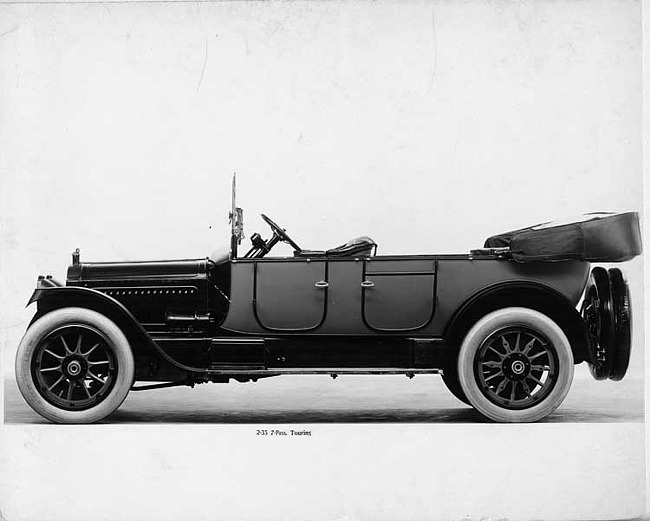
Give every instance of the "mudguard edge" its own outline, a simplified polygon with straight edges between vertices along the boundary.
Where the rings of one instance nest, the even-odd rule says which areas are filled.
[[[128,309],[121,303],[115,299],[97,290],[81,287],[51,287],[47,288],[37,288],[29,299],[27,306],[35,302],[38,304],[38,310],[29,325],[46,313],[55,309],[71,306],[83,307],[97,311],[114,320],[127,337],[130,343],[134,340],[143,342],[165,360],[174,366],[185,371],[196,373],[205,371],[204,369],[188,366],[173,359],[156,343]]]
[[[456,311],[447,325],[443,336],[449,346],[458,346],[464,335],[475,322],[487,313],[506,307],[517,306],[534,309],[548,316],[558,324],[567,336],[570,342],[576,364],[586,361],[590,361],[590,338],[587,328],[578,311],[565,296],[553,288],[539,283],[523,282],[505,282],[486,287],[469,297]]]

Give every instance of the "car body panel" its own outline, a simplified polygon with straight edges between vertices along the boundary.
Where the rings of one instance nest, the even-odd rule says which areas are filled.
[[[590,263],[578,261],[520,264],[508,260],[493,258],[473,258],[468,255],[451,255],[447,256],[395,256],[317,260],[327,264],[326,269],[328,286],[325,291],[318,288],[305,288],[298,303],[286,296],[277,301],[278,306],[288,302],[288,311],[300,306],[314,306],[325,295],[325,319],[315,328],[313,319],[292,323],[294,329],[286,334],[371,336],[407,334],[418,337],[441,337],[449,320],[465,301],[486,288],[498,284],[529,282],[541,285],[561,294],[574,306],[578,303],[587,280]],[[279,279],[287,280],[298,266],[316,262],[308,258],[264,258],[260,259],[238,259],[232,262],[231,275],[231,304],[226,318],[221,327],[230,332],[260,335],[269,332],[253,313],[255,298],[255,270],[273,264],[273,272]],[[361,284],[368,279],[376,284],[372,289],[364,288]]]
[[[362,317],[366,326],[376,332],[408,332],[423,329],[431,320],[434,313],[436,296],[435,279],[437,261],[433,259],[380,259],[364,259],[364,275],[361,283],[362,299]]]
[[[256,321],[265,331],[280,332],[300,332],[314,330],[321,325],[326,316],[327,294],[327,263],[322,261],[292,263],[290,270],[282,263],[255,263],[253,267],[253,284],[254,288],[253,305]]]

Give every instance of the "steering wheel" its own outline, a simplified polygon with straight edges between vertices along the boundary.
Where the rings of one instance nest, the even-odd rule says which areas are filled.
[[[261,216],[265,222],[269,225],[273,232],[278,236],[280,240],[287,243],[294,248],[295,251],[303,251],[288,235],[285,230],[264,214],[261,214]]]

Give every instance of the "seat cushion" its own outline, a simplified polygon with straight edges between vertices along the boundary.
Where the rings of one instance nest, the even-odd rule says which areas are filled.
[[[366,236],[362,236],[351,240],[344,244],[335,248],[330,249],[325,252],[328,257],[366,256],[370,256],[376,252],[377,244],[370,238]]]

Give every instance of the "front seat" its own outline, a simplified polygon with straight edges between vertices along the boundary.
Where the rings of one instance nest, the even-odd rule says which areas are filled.
[[[331,257],[365,256],[370,256],[376,253],[377,245],[372,239],[366,236],[362,236],[357,238],[353,239],[342,245],[328,250],[325,252],[326,256]]]
[[[362,236],[351,240],[344,244],[334,248],[325,251],[319,250],[302,250],[293,252],[295,257],[339,257],[362,256],[370,256],[376,254],[377,244],[370,238],[366,236]]]

